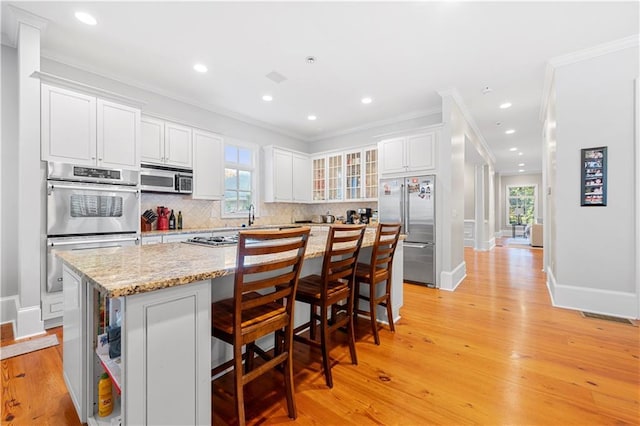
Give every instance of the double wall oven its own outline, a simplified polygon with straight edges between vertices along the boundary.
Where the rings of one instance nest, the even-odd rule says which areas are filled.
[[[57,250],[78,250],[139,244],[139,212],[140,206],[139,175],[138,171],[90,167],[50,162],[48,166],[47,185],[47,274],[45,296],[61,294],[62,286],[62,264],[53,252]],[[49,319],[60,315],[54,305],[43,308],[43,319]]]

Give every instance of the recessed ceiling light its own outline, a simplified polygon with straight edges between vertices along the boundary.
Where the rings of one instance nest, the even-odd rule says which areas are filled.
[[[311,121],[313,121],[317,119],[318,118],[314,115],[308,115],[307,119]]]
[[[508,129],[510,130],[506,130],[505,133],[505,134],[509,134],[507,135],[515,133],[515,130],[513,129]]]
[[[262,96],[262,100],[266,102],[271,102],[273,99],[274,98],[270,95],[266,94]]]
[[[499,107],[501,109],[506,109],[511,107],[513,105],[509,102],[504,102],[506,103],[502,103]]]
[[[80,21],[88,25],[94,26],[97,24],[97,20],[91,15],[85,12],[83,12],[79,11],[75,13],[75,17]]]
[[[370,97],[365,97],[361,99],[361,102],[364,104],[368,104],[372,103],[372,98]]]
[[[316,58],[313,56],[307,56],[306,59],[305,59],[308,64],[314,64],[316,62]]]
[[[502,123],[498,121],[499,122],[494,123],[497,125],[495,126],[501,126]]]
[[[525,163],[519,163],[518,166],[520,167],[524,167],[525,165]]]
[[[517,151],[517,147],[513,147],[509,149],[509,151],[513,152]]]
[[[523,169],[519,169],[518,172],[522,173],[522,172],[526,171]]]
[[[208,68],[204,65],[200,63],[198,63],[193,66],[193,68],[194,70],[201,73],[206,73],[208,70]]]
[[[486,87],[483,87],[482,92],[483,94],[487,94],[493,91],[493,89],[488,86],[484,86]]]
[[[521,152],[519,152],[518,155],[521,156],[524,154]]]

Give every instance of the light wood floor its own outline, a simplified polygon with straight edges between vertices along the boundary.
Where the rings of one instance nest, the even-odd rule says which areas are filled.
[[[404,305],[395,335],[386,330],[381,332],[381,346],[374,345],[365,321],[361,321],[357,346],[359,365],[351,365],[343,335],[338,335],[332,352],[334,389],[327,389],[321,372],[319,352],[296,344],[295,371],[298,424],[390,424],[586,425],[640,425],[640,333],[637,327],[608,321],[582,318],[578,312],[551,307],[542,271],[542,249],[496,247],[492,252],[465,251],[468,277],[454,293],[404,284]],[[2,361],[2,424],[77,424],[78,420],[61,378],[61,346]],[[272,389],[282,381],[276,372],[246,386],[248,421],[252,424],[288,423],[283,391]],[[225,398],[219,397],[231,382],[225,376],[215,384],[213,424],[226,424],[234,421]]]

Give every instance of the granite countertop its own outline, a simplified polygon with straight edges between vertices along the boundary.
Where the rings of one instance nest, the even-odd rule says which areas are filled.
[[[166,244],[143,245],[114,248],[93,249],[78,251],[61,251],[55,252],[70,268],[82,275],[91,283],[96,285],[110,297],[121,297],[220,277],[235,273],[236,246],[209,247],[180,243],[168,243]],[[326,230],[314,228],[307,245],[305,259],[315,258],[323,255],[328,234]],[[373,246],[375,239],[376,228],[367,228],[362,247]]]

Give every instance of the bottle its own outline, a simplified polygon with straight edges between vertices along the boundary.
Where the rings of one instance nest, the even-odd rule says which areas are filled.
[[[182,229],[183,227],[183,220],[182,215],[180,210],[178,215],[177,222],[177,229]]]
[[[113,409],[112,386],[111,379],[107,373],[103,373],[98,383],[98,416],[103,417],[110,415]]]
[[[169,229],[171,230],[175,230],[176,228],[176,220],[173,209],[172,211],[171,209],[171,213],[169,217]]]

